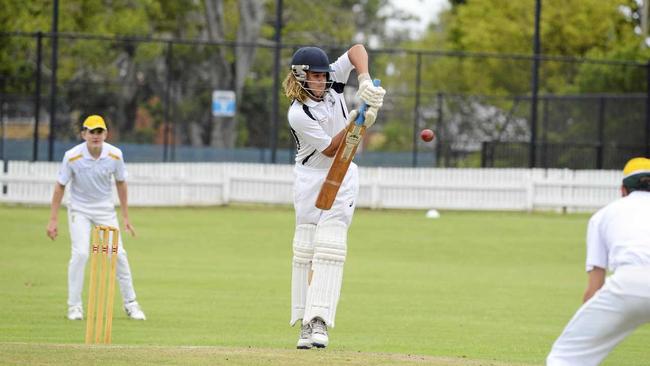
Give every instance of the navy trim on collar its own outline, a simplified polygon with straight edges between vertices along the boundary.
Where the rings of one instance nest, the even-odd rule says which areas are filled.
[[[305,113],[313,120],[316,120],[310,111],[308,106],[304,104],[303,104],[302,108]]]

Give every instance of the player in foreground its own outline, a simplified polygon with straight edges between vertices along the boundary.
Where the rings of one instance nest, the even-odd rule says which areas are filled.
[[[373,85],[369,73],[367,52],[363,45],[356,44],[331,64],[325,52],[318,47],[305,47],[298,49],[292,57],[291,68],[283,83],[285,94],[292,102],[288,112],[288,119],[296,145],[294,196],[296,223],[293,245],[291,326],[300,321],[302,325],[297,348],[326,347],[329,342],[327,327],[333,327],[342,281],[343,270],[347,249],[347,232],[352,219],[359,187],[357,165],[351,163],[332,208],[326,211],[315,208],[315,202],[337,149],[343,139],[346,126],[358,116],[358,111],[348,112],[343,90],[353,68],[357,72],[359,84],[358,97],[368,105],[364,123],[367,129],[375,122],[378,110],[382,107],[385,89]]]
[[[584,366],[600,364],[613,348],[635,329],[650,320],[650,159],[642,158],[633,158],[624,167],[624,177],[621,189],[623,198],[616,200],[595,213],[590,219],[587,234],[587,249],[586,268],[589,276],[587,289],[584,294],[584,303],[571,320],[553,346],[547,358],[547,366]],[[606,278],[606,269],[614,273]]]
[[[55,240],[58,234],[58,213],[64,194],[66,184],[70,183],[70,199],[68,205],[68,217],[71,242],[71,257],[68,267],[68,309],[67,318],[71,320],[83,320],[82,293],[85,267],[89,254],[89,247],[92,225],[104,225],[119,227],[112,197],[111,178],[115,179],[124,227],[135,237],[135,231],[129,220],[128,211],[126,178],[127,174],[121,150],[103,141],[107,138],[107,129],[103,118],[97,115],[91,115],[83,123],[81,135],[85,142],[74,147],[65,153],[59,172],[52,199],[50,219],[47,228],[47,236]],[[117,274],[126,313],[131,319],[145,320],[145,315],[137,302],[126,252],[123,248],[121,235],[119,244]]]

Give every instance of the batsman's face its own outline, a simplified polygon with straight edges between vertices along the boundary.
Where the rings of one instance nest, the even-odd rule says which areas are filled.
[[[87,143],[89,148],[100,148],[105,140],[107,136],[107,131],[100,128],[91,130],[85,129],[82,132],[82,137]]]
[[[325,92],[327,85],[327,73],[323,72],[311,72],[307,71],[307,85],[311,92],[317,97],[322,97]]]

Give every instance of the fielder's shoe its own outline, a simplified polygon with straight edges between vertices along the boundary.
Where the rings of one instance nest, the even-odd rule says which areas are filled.
[[[315,318],[310,322],[312,331],[311,342],[314,347],[321,348],[325,348],[328,344],[329,339],[328,338],[327,326],[324,321],[320,318]]]
[[[69,306],[67,314],[67,318],[70,320],[83,320],[83,311],[82,307],[78,305],[73,305],[75,306]]]
[[[297,349],[308,349],[312,348],[312,342],[311,338],[312,334],[311,324],[307,323],[302,325],[299,337],[297,344]]]
[[[141,309],[137,301],[132,301],[130,302],[125,304],[124,309],[128,317],[134,320],[146,320],[146,317],[144,313]]]

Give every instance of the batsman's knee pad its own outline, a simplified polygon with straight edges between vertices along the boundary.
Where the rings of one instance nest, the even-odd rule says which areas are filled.
[[[296,225],[293,241],[292,279],[292,308],[290,325],[293,325],[298,320],[303,318],[311,268],[314,251],[313,241],[317,225],[309,224]]]
[[[314,239],[313,276],[308,292],[304,319],[308,321],[316,317],[323,319],[329,327],[333,327],[337,304],[340,296],[344,264],[347,253],[347,225],[338,221],[331,221],[318,225]]]

